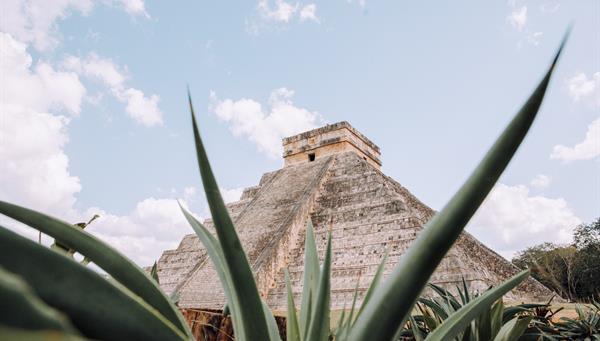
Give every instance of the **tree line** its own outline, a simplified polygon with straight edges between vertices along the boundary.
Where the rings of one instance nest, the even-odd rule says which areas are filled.
[[[532,276],[564,298],[574,302],[583,302],[600,301],[600,218],[597,218],[594,222],[578,225],[574,230],[573,240],[571,244],[562,245],[551,243],[545,243],[525,249],[517,254],[511,261],[519,268],[531,268]]]

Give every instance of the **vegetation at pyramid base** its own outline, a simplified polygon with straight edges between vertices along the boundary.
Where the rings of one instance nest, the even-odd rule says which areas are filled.
[[[147,273],[122,254],[84,230],[44,214],[5,202],[0,201],[0,213],[53,237],[66,253],[35,243],[0,226],[0,298],[4,305],[0,312],[0,337],[8,339],[42,339],[79,340],[83,339],[116,340],[192,340],[193,336],[181,313],[160,287],[156,271]],[[512,340],[522,336],[537,319],[527,312],[541,307],[503,308],[501,297],[529,276],[527,269],[479,295],[469,293],[466,284],[460,293],[460,301],[441,288],[435,287],[442,299],[427,301],[419,296],[433,272],[506,167],[526,135],[539,109],[564,42],[563,42],[547,73],[528,100],[494,144],[470,177],[442,211],[431,220],[388,277],[384,281],[382,265],[358,307],[356,297],[350,310],[344,313],[333,333],[335,340],[397,340],[408,336],[416,340],[449,340],[474,336],[491,339]],[[222,198],[200,135],[190,96],[189,102],[199,169],[216,231],[215,236],[182,207],[183,214],[202,242],[213,263],[224,290],[236,340],[280,340],[279,332],[273,315],[259,294],[252,270]],[[328,340],[331,334],[330,317],[330,275],[332,263],[331,236],[329,236],[323,261],[320,265],[310,220],[306,227],[304,283],[300,305],[296,307],[287,275],[288,297],[287,340]],[[557,332],[578,336],[597,332],[597,312],[586,312],[582,307],[579,320],[567,320]],[[73,259],[72,254],[76,251],[104,270],[108,276],[102,276]],[[416,303],[422,315],[410,315]]]
[[[523,269],[528,268],[532,269],[532,276],[543,284],[552,289],[563,297],[571,301],[585,302],[600,301],[600,217],[593,222],[577,226],[574,230],[574,242],[567,245],[559,245],[551,243],[545,243],[520,251],[512,261],[517,266]]]

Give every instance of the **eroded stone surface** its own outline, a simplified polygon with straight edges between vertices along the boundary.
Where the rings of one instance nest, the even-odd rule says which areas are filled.
[[[322,142],[332,139],[318,136],[319,130],[331,135],[333,125],[284,139],[284,144],[294,144],[291,155],[304,155],[295,162],[286,162],[285,168],[264,174],[259,184],[245,190],[240,201],[227,205],[256,278],[259,291],[274,310],[286,310],[286,301],[283,268],[289,269],[296,302],[301,302],[305,223],[310,218],[314,225],[317,245],[321,258],[325,248],[327,230],[332,232],[333,258],[331,288],[332,292],[331,305],[334,310],[350,305],[358,281],[359,303],[369,285],[385,251],[390,252],[383,273],[388,275],[412,242],[435,212],[421,202],[402,186],[379,170],[379,148],[365,138],[350,148],[332,149],[332,145]],[[196,236],[186,235],[176,250],[165,251],[158,264],[161,285],[168,294],[176,290],[180,295],[180,306],[184,308],[221,309],[225,302],[221,285],[212,265]],[[431,278],[431,282],[453,289],[465,279],[472,289],[482,291],[515,274],[518,270],[509,262],[482,244],[468,233],[464,233],[444,258]],[[528,301],[545,300],[553,293],[532,278],[509,294],[509,299]],[[360,136],[345,122],[336,125],[346,133],[351,132],[356,139]],[[304,158],[307,151],[317,152],[314,161]],[[377,162],[365,156],[377,152]],[[208,219],[204,224],[212,230],[212,222]]]

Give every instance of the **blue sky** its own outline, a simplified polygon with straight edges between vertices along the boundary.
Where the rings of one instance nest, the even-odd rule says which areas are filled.
[[[1,2],[2,59],[0,145],[0,199],[12,201],[74,221],[99,213],[102,217],[89,229],[145,265],[166,249],[176,246],[182,234],[191,232],[177,210],[174,199],[180,198],[200,216],[208,216],[195,162],[185,90],[189,83],[213,166],[226,197],[234,199],[244,187],[256,184],[262,173],[282,167],[279,138],[324,124],[347,120],[382,148],[383,170],[433,208],[440,209],[467,176],[540,79],[570,22],[576,24],[538,119],[526,141],[468,230],[507,258],[524,247],[545,241],[568,242],[572,226],[600,216],[600,4],[596,1],[534,1],[434,3],[355,1],[302,2],[261,0],[234,3],[178,2],[132,0],[78,1],[9,1]],[[26,228],[14,227],[26,235],[33,235]]]

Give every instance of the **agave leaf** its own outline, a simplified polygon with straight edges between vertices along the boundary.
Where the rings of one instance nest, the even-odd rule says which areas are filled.
[[[303,289],[301,303],[299,327],[303,337],[307,335],[311,316],[312,316],[312,310],[315,305],[317,287],[319,280],[319,261],[314,236],[314,228],[311,220],[309,219],[306,225],[305,250],[304,260]]]
[[[462,306],[461,305],[456,299],[449,291],[442,287],[432,283],[428,285],[439,295],[441,299],[445,304],[449,306],[450,307],[446,310],[450,313],[460,308]]]
[[[158,284],[160,284],[158,275],[157,262],[155,261],[151,269],[151,270],[150,274],[152,279]]]
[[[497,287],[487,291],[464,306],[451,315],[428,336],[428,341],[439,341],[448,340],[453,338],[470,325],[472,320],[481,315],[485,310],[489,310],[492,304],[501,297],[519,284],[529,276],[529,270],[525,270],[514,276]]]
[[[360,316],[364,308],[370,300],[373,295],[373,293],[377,290],[380,285],[383,273],[384,268],[387,261],[388,255],[389,250],[386,250],[373,278],[373,279],[365,295],[361,306],[357,314],[357,318]]]
[[[284,268],[287,293],[287,306],[286,329],[286,339],[289,341],[301,341],[297,316],[296,312],[296,308],[290,280],[289,271]]]
[[[242,341],[245,336],[242,334],[243,326],[242,322],[243,316],[240,310],[240,303],[237,294],[233,289],[232,276],[230,271],[224,259],[223,251],[217,239],[189,212],[180,204],[179,204],[184,216],[195,232],[204,246],[211,260],[218,275],[226,297],[228,302],[223,309],[224,315],[226,309],[231,311],[232,323],[234,327],[234,331],[240,331],[236,337]]]
[[[338,321],[338,325],[335,331],[336,338],[341,339],[341,336],[343,328],[345,325],[346,310],[346,306],[345,303]]]
[[[417,323],[412,315],[408,317],[411,325],[412,332],[415,340],[418,341],[423,341],[424,339],[424,337],[418,327]]]
[[[75,228],[70,224],[44,214],[22,207],[2,201],[0,201],[0,213],[1,213],[51,236],[62,243],[80,253],[100,267],[110,275],[157,310],[166,318],[183,332],[192,337],[191,332],[182,316],[174,305],[169,300],[157,284],[140,268],[129,259],[113,248],[82,229]]]
[[[436,301],[426,298],[421,297],[418,301],[418,303],[422,303],[426,307],[430,308],[436,317],[440,322],[444,320],[448,317],[448,314]]]
[[[463,293],[462,289],[457,284],[456,288],[458,293],[461,300],[462,305],[466,304],[466,298],[464,294]],[[463,279],[464,281],[464,278]]]
[[[353,322],[355,317],[354,314],[356,308],[356,304],[358,296],[360,280],[360,277],[357,281],[354,292],[353,299],[351,306],[351,307],[348,318],[345,324],[345,327],[346,331],[347,331]],[[374,278],[378,278],[379,269],[378,269],[375,274]]]
[[[317,296],[315,306],[311,318],[308,331],[305,338],[306,340],[317,341],[323,341],[328,340],[329,336],[330,302],[330,280],[331,258],[331,234],[329,232],[325,256],[319,278],[319,282],[317,290]]]
[[[426,226],[401,259],[386,281],[364,308],[364,312],[356,321],[350,336],[350,340],[389,340],[406,319],[421,291],[440,262],[459,236],[463,229],[492,188],[508,164],[526,135],[539,109],[556,63],[566,40],[565,37],[547,73],[525,104],[509,124],[465,183],[444,208]]]
[[[345,303],[342,313],[338,322],[338,326],[336,329],[334,337],[335,340],[344,340],[347,336],[347,334],[352,323],[358,295],[358,289],[360,281],[360,277],[356,282],[353,299],[350,311],[349,310],[347,318],[346,316],[346,308]]]
[[[0,340],[23,341],[83,341],[88,339],[75,335],[55,330],[37,330],[14,328],[0,324]]]
[[[471,298],[469,293],[469,289],[465,279],[463,276],[462,280],[465,302],[464,300],[463,305],[469,302]]]
[[[517,341],[523,334],[527,328],[529,323],[533,318],[532,316],[528,316],[523,318],[516,317],[508,322],[501,328],[499,332],[494,339],[494,341]]]
[[[45,303],[69,316],[74,326],[85,335],[91,338],[116,340],[121,339],[168,340],[184,340],[189,338],[155,309],[116,281],[112,283],[101,277],[100,275],[66,256],[22,237],[4,227],[0,227],[0,265],[22,277]]]
[[[21,278],[15,274],[4,270],[0,265],[0,301],[3,307],[0,311],[0,324],[13,328],[33,330],[51,330],[68,334],[75,335],[79,334],[66,317],[58,311],[50,307],[40,300],[26,282]]]
[[[429,330],[431,331],[435,329],[439,325],[438,321],[432,314],[426,306],[419,302],[416,303],[416,304],[418,308],[422,315],[424,322]]]
[[[280,338],[278,326],[274,316],[272,312],[268,306],[263,300],[262,302],[262,306],[264,315],[267,322],[269,336],[269,340],[274,341],[281,341],[281,338]]]
[[[238,339],[245,340],[268,340],[269,336],[267,322],[264,314],[256,313],[262,311],[262,303],[251,268],[236,231],[233,223],[221,196],[220,191],[213,173],[199,132],[189,91],[188,96],[199,169],[201,174],[202,181],[217,235],[223,254],[223,259],[232,278],[230,291],[234,292],[239,302],[238,306],[240,315],[239,319],[241,323],[242,329],[234,330]]]
[[[477,332],[478,340],[491,340],[493,336],[492,335],[492,325],[491,321],[492,317],[493,306],[489,309],[484,310],[477,320],[477,327],[473,330]]]

